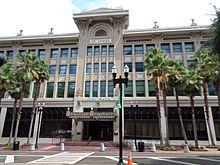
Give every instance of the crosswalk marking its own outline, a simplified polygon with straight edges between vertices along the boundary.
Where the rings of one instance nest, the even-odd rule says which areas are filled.
[[[7,155],[5,161],[5,163],[14,163],[14,156],[12,155]]]
[[[178,161],[172,160],[163,158],[155,157],[145,157],[147,158],[157,160],[165,161],[174,163],[178,164],[191,165],[198,165],[200,164],[187,163],[188,162]]]
[[[46,157],[39,159],[29,162],[28,162],[29,164],[38,163],[59,163],[74,164],[87,157],[93,154],[95,152],[85,153],[75,153],[63,152],[58,154],[57,154]]]

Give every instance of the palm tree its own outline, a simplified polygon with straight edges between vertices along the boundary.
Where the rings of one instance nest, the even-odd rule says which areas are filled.
[[[36,74],[34,74],[35,84],[35,93],[34,97],[32,110],[31,119],[29,130],[28,138],[27,140],[27,144],[29,144],[31,136],[33,124],[35,114],[36,110],[36,105],[37,99],[39,96],[39,89],[40,83],[44,82],[45,80],[49,80],[49,65],[43,60],[39,59],[37,62],[36,67],[32,69],[34,69]]]
[[[201,50],[197,52],[195,56],[197,60],[196,59],[197,63],[196,67],[198,71],[198,72],[202,79],[202,84],[204,99],[205,109],[206,117],[208,128],[208,129],[210,135],[211,145],[215,145],[215,142],[211,128],[210,121],[209,113],[208,96],[208,86],[207,84],[211,82],[213,78],[213,74],[215,77],[216,62],[216,58],[212,55],[210,50],[206,50],[202,49]]]
[[[156,86],[156,95],[157,107],[157,111],[159,123],[160,137],[160,142],[162,146],[164,144],[162,136],[161,118],[160,103],[160,89],[162,89],[163,97],[164,108],[166,123],[166,132],[165,145],[169,146],[169,141],[168,122],[168,113],[166,100],[166,96],[167,82],[168,80],[166,72],[166,65],[167,59],[162,50],[159,50],[155,48],[152,48],[146,56],[145,61],[145,70],[147,70],[148,75],[150,75],[152,76],[152,80],[155,82]]]
[[[180,86],[183,82],[180,81],[180,78],[183,73],[184,75],[184,72],[186,69],[183,62],[178,60],[171,59],[170,61],[169,59],[169,65],[168,63],[169,71],[168,69],[169,73],[168,74],[169,84],[172,88],[173,87],[176,100],[177,110],[180,122],[182,133],[184,140],[185,144],[188,144],[185,128],[183,122],[181,111],[179,99],[179,91]]]
[[[24,94],[28,87],[31,81],[33,81],[35,73],[34,69],[36,66],[37,60],[38,60],[37,56],[34,55],[28,52],[25,53],[27,54],[20,54],[20,53],[16,56],[17,58],[16,62],[17,62],[17,78],[20,84],[20,91],[19,102],[19,106],[17,114],[17,118],[15,130],[14,137],[14,142],[17,138],[17,137],[19,125],[20,120],[22,111]]]
[[[201,82],[200,84],[201,78],[196,70],[186,70],[182,75],[180,79],[180,82],[185,82],[181,84],[182,91],[183,90],[190,98],[191,110],[192,116],[192,120],[194,136],[195,143],[195,147],[198,148],[198,141],[197,130],[195,116],[194,99],[195,94],[199,92],[201,87]]]

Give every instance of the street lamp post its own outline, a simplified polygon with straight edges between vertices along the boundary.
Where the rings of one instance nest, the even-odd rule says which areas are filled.
[[[137,149],[137,139],[136,126],[136,111],[138,107],[138,105],[136,105],[136,109],[133,108],[133,105],[131,105],[132,110],[134,115],[133,126],[134,124],[134,133],[135,147],[136,151]]]
[[[119,99],[120,105],[118,106],[119,112],[119,161],[117,165],[124,165],[123,161],[122,144],[122,84],[125,84],[127,89],[128,79],[129,68],[126,64],[124,67],[124,72],[125,78],[123,78],[120,76],[117,80],[116,77],[117,73],[117,69],[115,65],[112,68],[112,72],[114,88],[115,88],[116,84],[119,84],[119,88],[120,92]]]
[[[37,129],[37,133],[35,145],[35,148],[38,148],[38,141],[40,133],[40,129],[42,116],[42,113],[45,103],[38,103],[37,108],[37,112],[39,112],[38,123]]]

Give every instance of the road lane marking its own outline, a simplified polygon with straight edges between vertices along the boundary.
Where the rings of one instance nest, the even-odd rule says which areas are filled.
[[[119,160],[119,159],[112,156],[104,156],[105,158],[113,160],[118,162]],[[129,161],[123,160],[123,161],[126,165],[128,162]],[[138,165],[136,163],[132,162],[133,165]]]
[[[191,165],[200,165],[198,164],[188,163],[186,162],[178,161],[166,159],[157,157],[145,157],[147,158],[157,160],[165,161],[174,163],[178,164]]]
[[[220,160],[213,159],[207,158],[195,157],[197,159],[205,160],[217,162],[220,162]]]
[[[14,163],[14,156],[12,155],[7,155],[5,161],[5,163]]]

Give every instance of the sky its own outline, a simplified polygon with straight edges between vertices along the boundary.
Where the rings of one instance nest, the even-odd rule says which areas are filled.
[[[191,23],[191,19],[194,19],[197,25],[211,25],[215,12],[213,5],[220,9],[220,0],[0,0],[0,37],[11,36],[15,36],[23,29],[23,36],[32,35],[44,35],[48,33],[52,27],[54,34],[71,33],[79,32],[72,17],[74,13],[78,13],[87,10],[91,10],[102,7],[113,8],[122,8],[125,10],[129,10],[129,25],[128,29],[142,29],[153,28],[155,20],[160,28],[170,27],[189,26]]]

